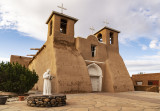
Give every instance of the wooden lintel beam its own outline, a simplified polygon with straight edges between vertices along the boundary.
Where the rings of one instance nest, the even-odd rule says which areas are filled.
[[[30,48],[30,50],[40,50],[40,48]]]
[[[36,56],[34,55],[30,54],[32,55],[26,55],[29,56]]]
[[[29,65],[39,53],[47,46],[45,45],[43,45],[38,51],[36,54],[37,55],[34,55],[30,62],[29,61]],[[31,49],[32,49],[32,48],[31,47]],[[37,49],[38,49],[38,48],[37,47]]]

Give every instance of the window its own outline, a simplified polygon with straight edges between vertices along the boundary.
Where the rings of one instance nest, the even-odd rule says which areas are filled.
[[[142,85],[144,83],[141,81],[136,82],[137,85]]]
[[[66,34],[67,22],[67,20],[61,19],[60,28],[60,32],[64,34]]]
[[[148,85],[153,85],[152,81],[148,81]]]
[[[110,32],[110,44],[113,44],[113,34],[114,33]]]
[[[148,85],[159,85],[159,80],[149,80],[148,83]]]
[[[102,42],[102,34],[100,32],[97,37],[99,42]]]
[[[48,35],[52,35],[52,20],[50,23],[50,34]]]
[[[91,45],[91,51],[92,57],[95,57],[96,53],[96,46],[95,45]]]

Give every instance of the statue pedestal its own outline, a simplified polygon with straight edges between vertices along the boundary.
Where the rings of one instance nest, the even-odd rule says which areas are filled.
[[[52,95],[32,95],[27,98],[27,105],[33,107],[57,107],[66,105],[66,95],[64,94],[54,94]]]

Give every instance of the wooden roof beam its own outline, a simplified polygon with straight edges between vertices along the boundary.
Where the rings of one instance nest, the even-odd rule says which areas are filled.
[[[32,54],[28,55],[26,56],[36,56]]]
[[[30,48],[30,50],[40,50],[42,48]]]

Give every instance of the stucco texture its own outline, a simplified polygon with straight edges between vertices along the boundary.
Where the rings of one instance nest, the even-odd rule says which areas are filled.
[[[11,55],[10,60],[11,63],[18,63],[22,65],[23,66],[28,67],[28,65],[30,61],[32,58],[28,57],[20,56],[15,55]]]

